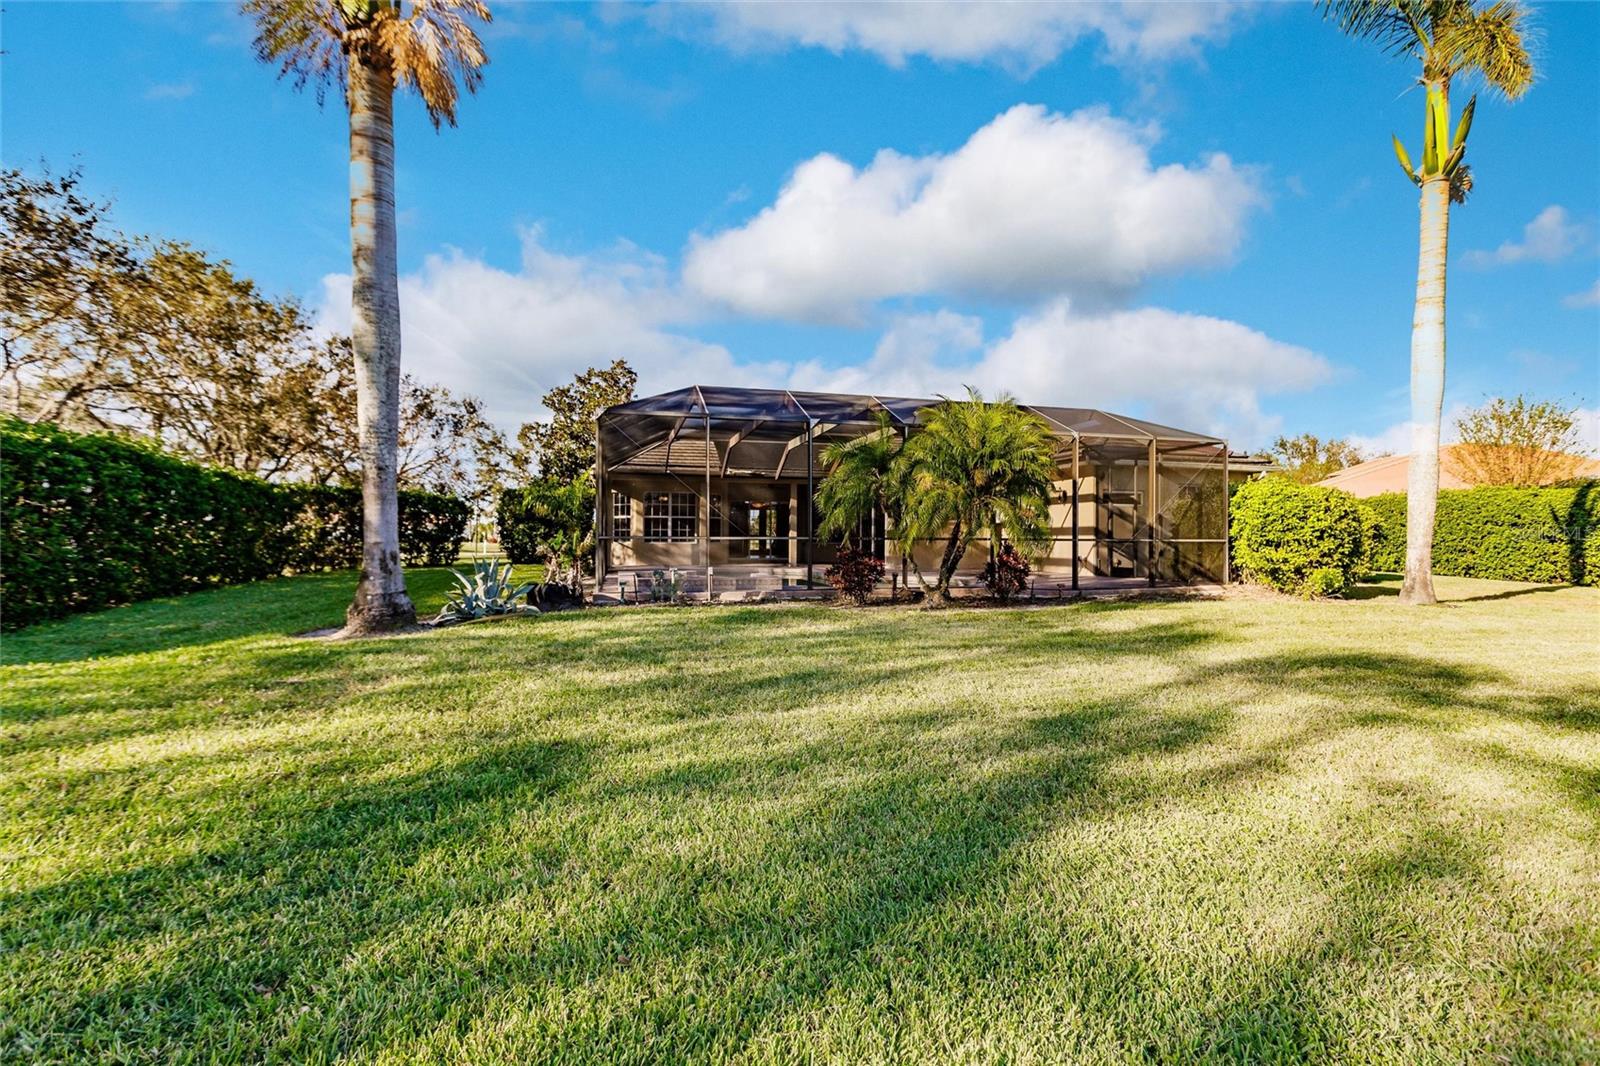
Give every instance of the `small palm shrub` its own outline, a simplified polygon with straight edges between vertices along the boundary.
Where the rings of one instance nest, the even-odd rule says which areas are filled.
[[[685,582],[677,567],[665,571],[658,569],[652,571],[650,594],[652,602],[677,604],[685,599]]]
[[[1341,595],[1370,570],[1369,561],[1383,534],[1376,516],[1346,492],[1300,484],[1278,476],[1244,484],[1233,495],[1231,507],[1232,560],[1245,579],[1311,599]]]
[[[995,556],[986,566],[982,575],[982,580],[994,596],[1003,603],[1008,602],[1026,587],[1031,568],[1026,559],[1008,542],[1003,542]]]
[[[517,603],[533,588],[533,582],[514,585],[512,563],[501,563],[490,560],[475,561],[471,575],[452,570],[458,587],[436,620],[437,624],[458,623],[491,616],[516,613],[530,609],[526,605]]]
[[[843,547],[838,550],[835,563],[825,571],[824,576],[830,585],[843,596],[847,597],[858,605],[864,605],[886,570],[883,561],[871,554],[849,547]]]

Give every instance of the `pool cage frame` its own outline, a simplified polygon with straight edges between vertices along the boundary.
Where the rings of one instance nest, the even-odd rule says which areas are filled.
[[[707,596],[713,588],[715,565],[740,565],[712,559],[719,544],[724,555],[758,538],[736,529],[729,486],[759,482],[791,486],[791,502],[804,484],[803,506],[792,505],[788,532],[760,536],[762,546],[783,541],[791,570],[804,566],[804,588],[817,586],[817,567],[838,543],[816,537],[815,490],[824,473],[817,461],[826,444],[877,431],[886,424],[905,439],[919,430],[919,412],[939,400],[870,395],[696,385],[610,407],[598,416],[596,426],[595,578],[598,586],[613,569],[675,568],[704,571]],[[1080,590],[1085,568],[1106,576],[1143,576],[1150,584],[1229,580],[1228,515],[1229,449],[1223,439],[1095,409],[1018,404],[1044,421],[1057,439],[1058,497],[1051,501],[1066,511],[1046,563],[1059,563],[1058,548],[1066,548],[1071,590]],[[681,488],[697,497],[693,537],[655,537],[656,543],[694,546],[671,563],[613,563],[614,546],[626,543],[630,552],[641,540],[638,518],[630,519],[626,537],[620,537],[612,492],[617,484],[642,477]],[[863,534],[884,557],[893,546],[881,514]],[[1082,518],[1086,503],[1091,507],[1094,529],[1086,538]],[[981,537],[975,544],[992,556],[994,546]],[[1084,497],[1085,481],[1092,481],[1093,497]]]

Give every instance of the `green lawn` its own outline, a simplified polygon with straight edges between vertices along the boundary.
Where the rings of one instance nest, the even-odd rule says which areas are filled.
[[[474,1062],[1173,1062],[1214,1061],[1595,1062],[1600,1056],[1600,592],[1442,579],[1440,608],[1402,609],[1384,584],[1353,602],[1311,604],[1257,597],[1008,610],[793,607],[652,609],[571,614],[360,643],[308,642],[289,634],[338,621],[352,579],[342,575],[284,580],[129,607],[5,636],[0,794],[0,1060]],[[447,583],[439,571],[411,575],[420,605],[436,609]]]

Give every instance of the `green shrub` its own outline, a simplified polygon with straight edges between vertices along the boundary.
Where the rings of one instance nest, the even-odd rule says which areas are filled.
[[[1520,581],[1589,584],[1600,582],[1600,542],[1595,535],[1600,526],[1600,481],[1558,488],[1522,488],[1490,487],[1440,491],[1435,523],[1433,570],[1435,574]],[[1365,501],[1384,524],[1385,540],[1372,562],[1377,570],[1403,571],[1405,560],[1406,494],[1396,493],[1377,496]]]
[[[1343,594],[1367,569],[1367,561],[1374,542],[1381,534],[1378,521],[1349,494],[1336,490],[1299,484],[1284,478],[1268,478],[1244,484],[1232,497],[1230,530],[1233,562],[1244,578],[1308,598]]]
[[[66,614],[290,572],[353,567],[360,563],[360,491],[346,487],[275,485],[244,474],[200,466],[163,453],[151,444],[105,434],[85,434],[0,418],[0,620],[8,630]],[[460,499],[428,493],[403,492],[400,499],[402,556],[405,563],[437,565],[453,562],[465,530],[469,510]]]
[[[546,567],[546,580],[560,583],[564,580],[576,587],[580,574],[592,568],[594,509],[595,494],[592,480],[585,474],[571,483],[549,478],[540,478],[523,487],[504,490],[498,502],[496,519],[501,546],[510,560],[516,564],[543,563]]]

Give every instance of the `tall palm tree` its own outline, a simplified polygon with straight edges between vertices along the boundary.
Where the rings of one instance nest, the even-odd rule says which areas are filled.
[[[244,0],[243,9],[256,23],[255,54],[293,78],[297,89],[314,82],[320,101],[330,83],[342,87],[349,114],[352,271],[352,334],[357,390],[358,442],[362,462],[363,544],[360,580],[346,619],[348,633],[373,632],[413,625],[416,611],[407,593],[399,551],[397,463],[400,381],[400,324],[395,227],[393,98],[396,85],[418,93],[435,128],[454,123],[459,84],[474,92],[487,58],[470,19],[491,19],[483,0],[300,0]]]
[[[903,446],[890,469],[891,492],[898,498],[901,516],[894,535],[902,555],[910,554],[918,540],[944,539],[935,586],[927,589],[930,605],[948,604],[950,583],[959,562],[975,539],[986,534],[995,543],[1002,535],[1027,555],[1046,547],[1050,539],[1049,503],[1057,470],[1054,437],[1042,420],[1018,407],[1008,396],[987,403],[976,390],[969,389],[967,401],[945,399],[919,413],[921,427]]]
[[[1414,166],[1399,137],[1393,138],[1395,153],[1408,178],[1420,188],[1420,249],[1411,348],[1411,398],[1412,446],[1408,472],[1406,569],[1400,601],[1419,605],[1436,602],[1430,570],[1439,474],[1439,444],[1445,369],[1445,292],[1450,202],[1464,203],[1473,177],[1463,158],[1477,100],[1474,96],[1463,110],[1453,136],[1450,131],[1450,90],[1454,78],[1472,73],[1509,98],[1521,97],[1533,83],[1533,65],[1523,41],[1527,10],[1514,0],[1482,4],[1467,0],[1322,0],[1323,13],[1351,36],[1376,41],[1389,52],[1419,61],[1426,98],[1421,166]]]

